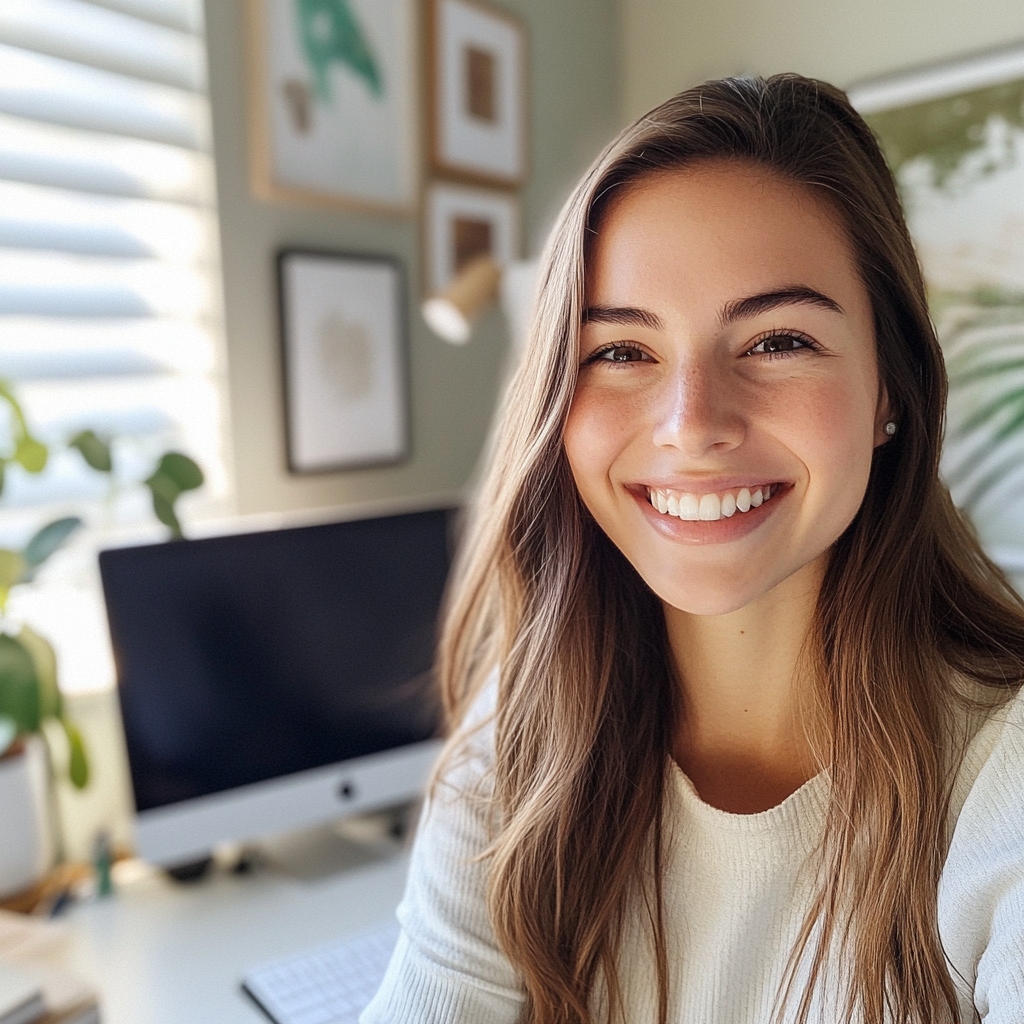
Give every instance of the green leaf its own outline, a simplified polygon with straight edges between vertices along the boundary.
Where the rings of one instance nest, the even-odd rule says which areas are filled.
[[[77,517],[67,517],[52,522],[40,529],[31,539],[24,552],[24,559],[28,566],[35,567],[41,564],[63,545],[68,538],[82,525],[82,520]]]
[[[57,665],[56,657],[52,644],[25,624],[16,638],[31,656],[38,681],[40,696],[40,718],[62,718],[63,710],[62,697],[58,686]]]
[[[70,753],[69,762],[69,776],[72,783],[79,790],[84,789],[89,782],[90,774],[90,768],[83,740],[80,732],[75,724],[63,717],[61,722],[68,740]]]
[[[24,556],[19,552],[7,549],[0,549],[0,588],[8,589],[21,579],[26,568],[26,562]]]
[[[27,471],[31,473],[39,473],[45,468],[48,458],[48,451],[45,445],[26,434],[17,441],[14,458]]]
[[[159,521],[169,528],[173,538],[179,539],[184,536],[176,513],[175,504],[182,492],[195,489],[202,485],[204,478],[201,468],[188,456],[175,452],[168,452],[162,456],[155,471],[144,483],[151,490],[154,512]]]
[[[38,732],[40,724],[40,688],[33,659],[24,646],[15,638],[7,634],[0,634],[0,714],[14,719],[19,733]]]
[[[28,566],[33,567],[39,566],[62,546],[75,531],[84,524],[79,517],[66,517],[52,522],[43,527],[31,538],[24,552],[24,559]]]
[[[950,386],[954,388],[993,377],[998,377],[1014,371],[1024,370],[1024,359],[1008,359],[971,365],[949,361],[947,368],[950,378]]]
[[[16,724],[12,718],[6,715],[0,715],[0,758],[4,755],[13,743],[17,737],[17,728]]]
[[[151,488],[154,512],[160,522],[169,528],[174,539],[182,539],[183,533],[180,523],[176,515],[173,500],[169,500],[157,489],[153,487],[151,481],[147,481]]]
[[[961,498],[959,503],[968,513],[972,513],[980,501],[993,489],[1004,482],[1008,474],[1016,470],[1019,466],[1019,456],[1015,453],[1010,453],[980,477],[972,483],[970,488]]]
[[[7,549],[0,549],[0,611],[5,607],[10,588],[22,579],[27,567],[24,558],[21,553]]]
[[[172,503],[177,500],[181,492],[180,488],[174,480],[157,469],[144,483],[155,495],[159,494],[164,500]]]
[[[29,437],[29,431],[24,413],[14,393],[13,389],[8,381],[0,379],[0,398],[8,403],[14,416],[13,426],[16,437]]]
[[[988,422],[1009,407],[1012,411],[1015,406],[1024,406],[1024,389],[1013,389],[1000,394],[967,417],[952,432],[953,436],[962,437]]]
[[[68,443],[69,447],[78,449],[86,462],[92,469],[102,472],[110,473],[112,469],[112,461],[110,445],[104,441],[92,430],[84,430],[73,437]]]
[[[186,455],[176,452],[167,452],[161,458],[155,474],[169,478],[177,487],[179,492],[190,491],[198,488],[204,483],[204,474],[196,462]]]

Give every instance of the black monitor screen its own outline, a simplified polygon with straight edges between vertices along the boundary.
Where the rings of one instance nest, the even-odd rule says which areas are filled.
[[[430,683],[439,609],[449,564],[450,511],[438,510],[357,521],[110,550],[99,557],[119,682],[120,697],[137,808],[142,811],[425,740],[436,734],[439,714]]]

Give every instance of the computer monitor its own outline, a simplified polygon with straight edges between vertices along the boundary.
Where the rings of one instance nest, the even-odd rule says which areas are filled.
[[[206,857],[218,844],[247,840],[401,802],[420,792],[439,750],[438,711],[431,680],[439,608],[449,566],[452,509],[434,510],[351,521],[107,550],[99,555],[136,805],[136,847],[140,855],[156,864],[173,865]]]

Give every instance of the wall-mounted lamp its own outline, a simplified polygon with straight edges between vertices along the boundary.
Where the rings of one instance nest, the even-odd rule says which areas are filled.
[[[489,255],[480,255],[467,262],[444,291],[425,300],[422,306],[422,315],[433,331],[445,340],[453,344],[464,344],[470,339],[474,321],[485,308],[498,299],[502,272],[500,265]]]
[[[492,302],[499,301],[509,321],[513,343],[517,348],[525,339],[532,305],[537,266],[536,261],[517,261],[500,266],[491,256],[481,255],[467,262],[444,291],[425,300],[421,308],[424,320],[439,337],[453,344],[461,345],[469,341],[476,319]]]

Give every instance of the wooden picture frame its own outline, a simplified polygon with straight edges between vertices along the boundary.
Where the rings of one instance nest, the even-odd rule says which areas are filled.
[[[433,182],[427,187],[424,208],[424,245],[425,285],[428,296],[443,291],[461,268],[475,256],[488,255],[503,265],[520,257],[521,241],[521,212],[518,197],[508,192],[449,182]]]
[[[420,12],[417,0],[325,0],[319,10],[298,0],[244,0],[247,53],[250,179],[257,199],[403,215],[415,213],[420,191],[418,45]]]
[[[508,13],[477,0],[430,0],[428,43],[428,68],[430,104],[429,141],[431,165],[436,173],[500,187],[515,188],[525,183],[528,165],[528,74],[527,33],[525,23]]]
[[[410,419],[404,277],[401,264],[394,258],[286,248],[277,255],[277,270],[288,467],[292,473],[315,473],[398,463],[409,456]]]

